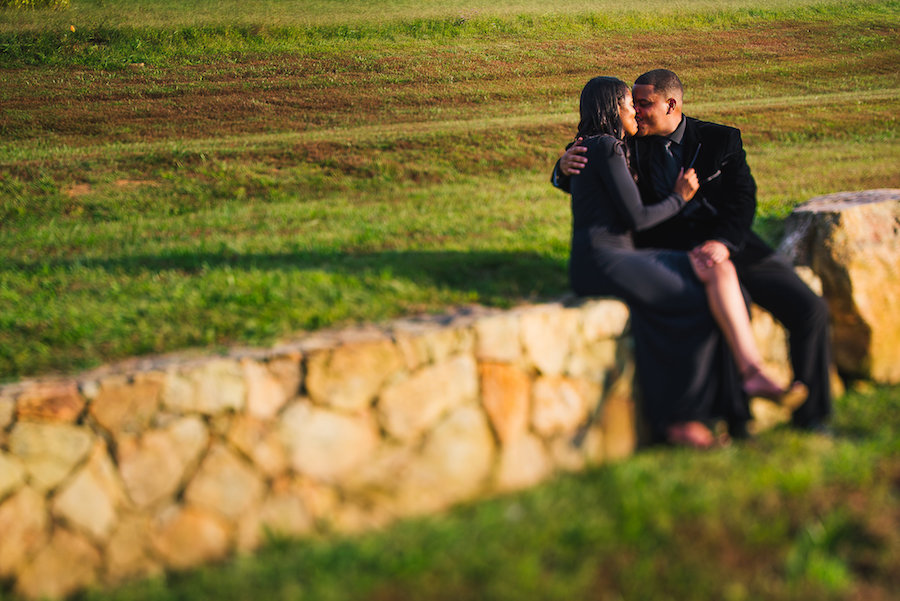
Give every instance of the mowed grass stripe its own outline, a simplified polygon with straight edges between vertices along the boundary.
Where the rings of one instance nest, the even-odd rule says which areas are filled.
[[[267,148],[315,142],[364,143],[402,139],[414,140],[439,134],[510,129],[528,126],[548,126],[574,123],[577,119],[577,111],[567,111],[466,119],[367,125],[352,127],[338,127],[312,131],[238,135],[171,141],[116,143],[85,147],[28,148],[20,142],[0,147],[0,167],[5,162],[56,160],[71,158],[85,158],[131,156],[159,152],[232,152],[244,149],[260,152]],[[711,102],[688,102],[684,111],[689,114],[700,114],[713,111],[724,112],[737,109],[748,110],[762,110],[774,108],[809,106],[818,103],[856,103],[895,99],[900,97],[900,88],[783,96]]]

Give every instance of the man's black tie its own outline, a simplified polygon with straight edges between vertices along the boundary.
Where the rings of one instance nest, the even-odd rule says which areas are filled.
[[[666,198],[672,191],[677,177],[678,169],[677,162],[671,151],[670,146],[672,142],[669,138],[659,140],[653,145],[653,149],[651,169],[651,176],[654,189],[660,199]]]

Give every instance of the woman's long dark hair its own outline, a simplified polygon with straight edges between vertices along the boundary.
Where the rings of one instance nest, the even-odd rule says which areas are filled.
[[[611,135],[619,139],[624,139],[624,129],[619,114],[619,105],[623,102],[629,91],[627,84],[618,78],[605,76],[600,76],[589,80],[581,92],[580,101],[580,119],[577,136],[583,138],[603,134]]]

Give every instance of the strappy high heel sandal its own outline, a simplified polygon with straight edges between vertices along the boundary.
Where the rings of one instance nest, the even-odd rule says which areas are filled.
[[[743,390],[751,398],[756,397],[768,399],[792,411],[800,407],[806,400],[809,394],[807,386],[801,382],[795,381],[787,390],[781,387],[773,381],[757,366],[752,366],[743,376]]]

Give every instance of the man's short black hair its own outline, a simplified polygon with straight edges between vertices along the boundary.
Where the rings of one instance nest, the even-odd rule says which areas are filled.
[[[683,87],[681,82],[677,75],[672,71],[667,69],[654,69],[639,76],[635,81],[635,85],[651,85],[658,92],[669,94],[676,92],[683,97]]]

